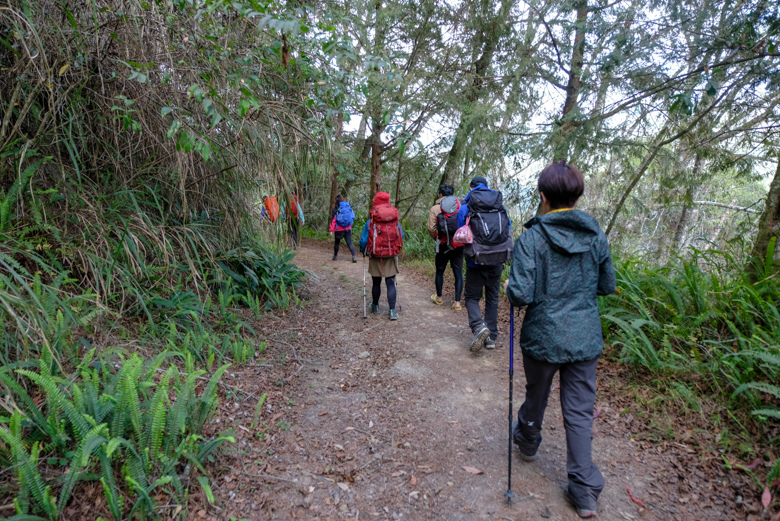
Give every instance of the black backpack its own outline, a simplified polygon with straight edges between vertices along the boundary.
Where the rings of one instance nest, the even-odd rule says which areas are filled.
[[[502,203],[503,197],[501,191],[479,190],[473,190],[469,197],[468,207],[470,220],[470,226],[473,236],[473,243],[467,244],[464,252],[475,264],[490,265],[502,264],[511,258],[513,246],[513,238],[511,232],[511,227],[507,212]]]

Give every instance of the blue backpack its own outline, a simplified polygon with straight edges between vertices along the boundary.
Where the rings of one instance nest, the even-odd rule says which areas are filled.
[[[355,218],[355,214],[350,205],[347,201],[341,201],[339,204],[339,209],[336,215],[336,223],[341,227],[351,227],[353,223]]]

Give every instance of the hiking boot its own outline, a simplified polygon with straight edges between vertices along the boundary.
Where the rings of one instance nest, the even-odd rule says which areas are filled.
[[[518,422],[514,421],[512,428],[513,436],[513,442],[517,448],[521,458],[522,459],[527,462],[532,462],[538,460],[538,448],[541,442],[541,437],[535,445],[533,453],[529,454],[522,449],[520,444],[517,440],[516,435],[519,434],[518,427]]]
[[[334,255],[332,259],[334,261],[338,260],[337,259],[337,255]]]
[[[357,263],[357,259],[356,255],[353,255],[352,258],[352,263]]]
[[[485,341],[484,348],[490,350],[492,350],[496,348],[496,339],[488,338]]]
[[[398,314],[395,309],[390,309],[389,312],[389,319],[392,320],[396,320],[399,318]]]
[[[564,496],[571,505],[575,507],[577,514],[580,518],[590,518],[594,517],[598,514],[595,509],[585,508],[578,506],[573,497],[569,493],[568,484],[563,486],[563,492]]]
[[[490,332],[486,325],[482,324],[477,330],[471,343],[470,347],[470,351],[475,353],[480,351],[484,347],[485,341],[489,336]]]
[[[376,305],[370,302],[369,307],[371,313],[375,314],[379,314],[379,307],[377,303]]]

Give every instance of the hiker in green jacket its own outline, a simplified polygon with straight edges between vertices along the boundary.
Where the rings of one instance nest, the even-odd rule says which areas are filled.
[[[593,412],[596,388],[596,367],[604,346],[597,297],[615,292],[616,280],[607,239],[594,217],[573,208],[584,191],[583,176],[574,166],[561,162],[546,167],[537,181],[544,213],[525,224],[526,231],[515,241],[510,276],[504,288],[510,303],[517,307],[527,306],[520,339],[526,383],[526,395],[513,430],[513,438],[522,458],[527,461],[535,460],[542,439],[541,430],[553,378],[557,371],[560,375],[560,397],[567,443],[567,466],[568,482],[564,489],[565,496],[574,505],[579,516],[584,518],[596,516],[596,501],[604,486],[604,478],[591,458]]]

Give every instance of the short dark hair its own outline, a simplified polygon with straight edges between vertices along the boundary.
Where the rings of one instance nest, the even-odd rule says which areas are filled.
[[[343,200],[341,194],[339,193],[337,193],[335,199],[336,204],[337,204]]]
[[[573,207],[578,199],[584,193],[584,180],[580,171],[572,165],[568,164],[564,161],[560,161],[552,164],[545,168],[541,173],[538,182],[538,190],[545,195],[552,209],[556,209]]]
[[[445,197],[454,195],[454,187],[451,185],[444,184],[439,187],[439,194]]]
[[[488,188],[488,184],[487,179],[481,176],[476,176],[471,180],[470,184],[470,188],[474,188],[481,184]]]

